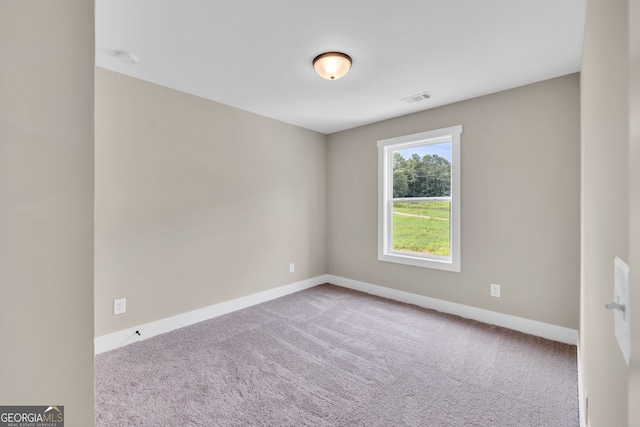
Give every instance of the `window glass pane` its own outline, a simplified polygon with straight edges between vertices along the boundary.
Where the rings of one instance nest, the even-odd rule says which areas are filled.
[[[451,195],[451,141],[447,142],[393,150],[393,198],[417,197],[447,197]]]
[[[393,202],[393,244],[392,249],[396,251],[450,257],[450,202]]]

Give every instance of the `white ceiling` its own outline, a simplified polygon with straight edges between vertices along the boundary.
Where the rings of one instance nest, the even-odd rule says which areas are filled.
[[[576,72],[581,66],[586,0],[174,0],[96,0],[96,60],[98,66],[326,134]],[[343,51],[353,58],[352,70],[343,78],[333,82],[316,76],[312,66],[313,57],[327,51]],[[411,104],[400,99],[426,91],[433,95],[432,99]],[[138,58],[138,64],[128,66],[117,58],[117,51],[129,52]]]

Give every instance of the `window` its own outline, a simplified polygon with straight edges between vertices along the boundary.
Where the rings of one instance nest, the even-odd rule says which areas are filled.
[[[460,245],[460,137],[463,127],[461,125],[378,141],[379,173],[379,217],[378,260],[393,262],[457,272],[461,272]]]

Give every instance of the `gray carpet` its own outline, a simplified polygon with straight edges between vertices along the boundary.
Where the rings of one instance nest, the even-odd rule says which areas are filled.
[[[98,355],[96,359],[96,426],[492,426],[579,427],[578,412],[576,347],[408,305],[329,285],[323,285]]]

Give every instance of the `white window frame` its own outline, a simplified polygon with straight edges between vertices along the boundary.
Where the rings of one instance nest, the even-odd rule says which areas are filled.
[[[378,203],[378,260],[384,261],[455,272],[461,271],[460,171],[460,136],[462,132],[462,125],[381,140],[377,142],[378,150],[378,186],[379,190]],[[411,198],[410,201],[450,201],[450,256],[446,257],[394,251],[392,247],[393,237],[393,216],[392,209],[394,201],[403,201],[403,199],[393,199],[393,152],[399,149],[445,142],[451,140],[451,193],[449,197]]]

